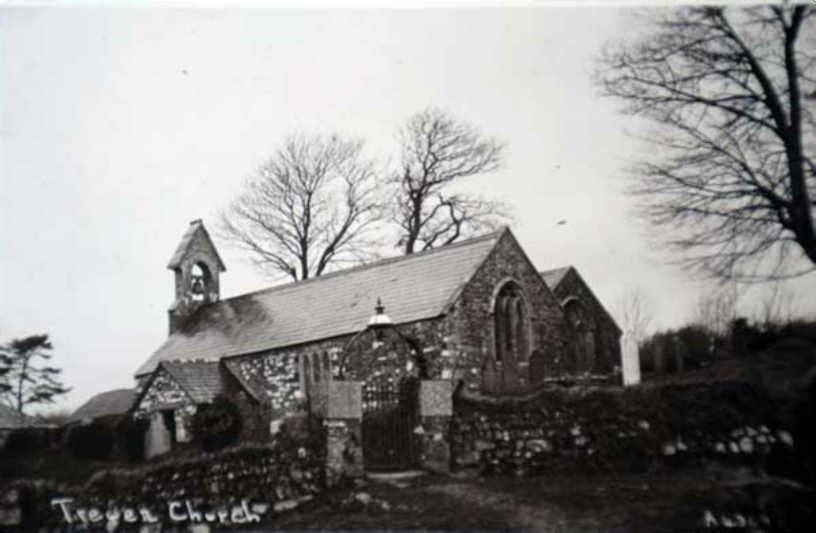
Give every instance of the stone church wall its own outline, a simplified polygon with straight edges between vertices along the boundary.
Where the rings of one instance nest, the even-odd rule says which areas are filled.
[[[594,333],[595,353],[595,360],[591,367],[582,369],[573,367],[574,371],[580,373],[588,372],[594,374],[612,374],[616,367],[621,368],[620,334],[616,326],[596,297],[576,273],[570,270],[554,291],[557,298],[562,302],[569,297],[575,297],[581,302],[586,311],[587,327]]]
[[[152,412],[168,409],[174,410],[177,439],[182,442],[189,440],[190,432],[190,421],[192,416],[196,411],[196,406],[192,399],[183,391],[179,385],[166,370],[160,368],[154,379],[144,385],[148,387],[133,414],[138,418],[149,417]]]
[[[270,351],[265,353],[234,357],[224,361],[235,374],[255,392],[268,421],[278,419],[288,413],[292,413],[304,409],[307,399],[307,380],[304,374],[304,358],[309,358],[310,374],[315,361],[323,361],[324,354],[330,359],[332,370],[336,367],[337,356],[347,341],[347,336],[294,347]],[[321,379],[324,371],[321,364]]]
[[[558,302],[543,282],[535,268],[530,264],[520,246],[510,234],[505,234],[475,275],[465,287],[448,320],[453,334],[454,348],[465,353],[458,365],[457,375],[465,380],[471,389],[479,387],[483,369],[490,373],[498,370],[494,360],[495,344],[494,339],[495,333],[492,304],[497,289],[505,281],[514,281],[521,287],[530,312],[532,344],[530,352],[538,351],[544,364],[543,376],[552,377],[568,374],[569,368],[565,356],[568,340],[566,332],[568,327],[563,313]],[[530,370],[528,361],[521,361],[518,368],[519,387],[525,388],[530,382]]]
[[[340,357],[344,349],[355,336],[348,335],[314,343],[257,354],[236,357],[225,360],[230,369],[255,391],[265,412],[268,423],[287,414],[304,409],[307,401],[320,402],[320,383],[338,378],[341,363]],[[416,340],[419,347],[428,363],[429,377],[439,379],[443,376],[450,376],[450,370],[455,364],[453,353],[448,346],[448,323],[439,319],[399,325],[399,331],[405,336]],[[354,358],[352,353],[370,351],[373,335],[369,332],[352,347],[349,357]],[[329,360],[329,377],[323,362]],[[320,376],[316,375],[319,366]]]

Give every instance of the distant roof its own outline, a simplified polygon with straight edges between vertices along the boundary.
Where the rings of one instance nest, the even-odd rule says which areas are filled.
[[[212,360],[288,346],[355,333],[365,328],[379,297],[393,323],[405,323],[437,317],[445,313],[466,283],[470,280],[506,230],[497,232],[432,250],[380,261],[223,300],[200,308],[183,328],[173,333],[163,344],[136,372],[137,376],[152,372],[160,361],[189,359]]]
[[[211,403],[218,394],[226,392],[226,384],[222,374],[221,366],[218,361],[161,361],[161,365],[176,381],[195,403]]]
[[[0,429],[13,429],[22,427],[37,426],[43,426],[42,422],[33,417],[19,413],[12,408],[4,404],[0,404]]]
[[[580,281],[586,288],[594,302],[608,318],[612,325],[620,332],[621,330],[615,320],[602,303],[597,297],[578,271],[572,265],[564,267],[545,271],[539,273],[542,277],[549,288],[554,291],[557,287],[564,279],[568,272],[572,270]]]
[[[567,266],[559,268],[543,271],[539,273],[544,280],[546,285],[552,290],[558,286],[572,266]]]
[[[93,397],[75,411],[68,419],[66,423],[78,422],[85,419],[93,419],[104,416],[122,414],[126,413],[132,407],[135,397],[135,391],[131,389],[118,389],[101,393]]]

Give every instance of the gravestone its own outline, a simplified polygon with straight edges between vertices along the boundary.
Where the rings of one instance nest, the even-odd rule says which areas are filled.
[[[623,382],[624,386],[638,385],[641,380],[639,353],[637,340],[631,332],[623,333],[621,340],[622,365],[623,369]]]

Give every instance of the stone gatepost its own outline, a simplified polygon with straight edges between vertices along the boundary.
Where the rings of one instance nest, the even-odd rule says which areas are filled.
[[[327,432],[326,479],[329,486],[334,486],[344,478],[353,477],[360,477],[365,474],[363,459],[362,436],[362,382],[354,381],[332,381],[327,383],[326,417],[325,421]]]
[[[420,424],[415,431],[420,435],[422,444],[421,463],[422,467],[433,472],[446,473],[450,472],[450,444],[447,437],[453,412],[452,395],[452,383],[447,380],[432,380],[427,381],[421,381],[419,406]]]

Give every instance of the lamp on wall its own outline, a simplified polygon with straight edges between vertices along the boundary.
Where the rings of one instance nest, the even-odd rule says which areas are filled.
[[[368,322],[368,327],[374,331],[377,341],[382,341],[384,330],[393,325],[389,316],[384,313],[385,309],[379,297],[375,309],[375,313]]]

